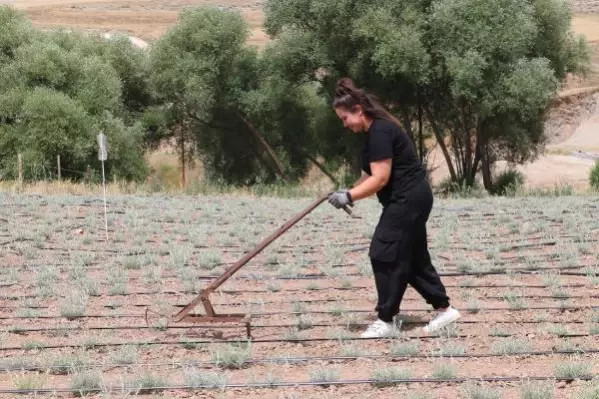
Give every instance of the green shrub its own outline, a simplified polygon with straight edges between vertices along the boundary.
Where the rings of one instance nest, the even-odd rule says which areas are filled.
[[[524,182],[524,178],[521,172],[514,170],[508,170],[499,174],[496,178],[491,188],[490,193],[494,195],[499,195],[503,196],[508,195],[514,195],[517,189],[522,186]]]
[[[484,191],[475,180],[467,179],[462,177],[457,180],[459,181],[453,181],[449,178],[444,179],[439,185],[437,190],[439,194],[449,197],[458,198],[471,198],[473,197],[478,198],[484,195]]]
[[[599,191],[599,162],[598,160],[590,173],[590,186],[595,189]]]

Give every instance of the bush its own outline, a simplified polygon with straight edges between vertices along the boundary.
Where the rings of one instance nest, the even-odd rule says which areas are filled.
[[[599,161],[597,161],[590,174],[590,186],[594,189],[599,190]]]
[[[440,183],[438,187],[438,193],[446,197],[459,198],[479,198],[484,196],[484,191],[480,186],[477,181],[473,181],[465,178],[461,178],[456,182],[451,180],[451,178],[447,178]]]
[[[102,130],[107,136],[109,159],[105,166],[107,179],[116,178],[121,180],[143,182],[149,174],[149,168],[144,157],[144,138],[146,127],[138,118],[150,99],[146,53],[135,49],[128,39],[104,40],[100,36],[66,32],[42,32],[31,27],[23,15],[0,6],[0,175],[4,180],[17,178],[17,153],[22,155],[24,180],[54,179],[57,175],[56,158],[60,156],[62,178],[66,180],[80,180],[85,177],[88,164],[92,169],[92,181],[100,181],[102,165],[97,159],[96,135]]]
[[[495,181],[491,187],[490,194],[495,195],[514,195],[517,189],[521,187],[524,182],[524,178],[521,172],[514,170],[508,170],[503,172],[496,177]]]

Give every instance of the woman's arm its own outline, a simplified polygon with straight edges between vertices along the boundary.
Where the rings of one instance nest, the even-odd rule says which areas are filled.
[[[354,202],[372,195],[379,191],[386,185],[389,180],[391,172],[392,159],[390,158],[379,161],[371,162],[371,166],[372,176],[364,175],[349,192],[352,200]]]
[[[362,172],[361,177],[351,186],[352,188],[356,187],[366,180],[366,179],[371,176],[369,175],[363,171]]]

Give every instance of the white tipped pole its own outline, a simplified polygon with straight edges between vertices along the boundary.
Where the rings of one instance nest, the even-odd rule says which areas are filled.
[[[107,214],[106,191],[104,162],[107,160],[107,155],[106,136],[101,132],[97,135],[98,146],[99,144],[98,158],[102,163],[103,192],[104,200],[104,207],[105,225],[106,239],[108,243],[108,237]]]

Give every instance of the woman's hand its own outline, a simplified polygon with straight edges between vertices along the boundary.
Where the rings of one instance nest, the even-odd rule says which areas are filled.
[[[341,190],[336,192],[329,194],[328,198],[328,202],[337,208],[341,208],[347,205],[353,205],[352,199],[350,195],[348,190]]]

